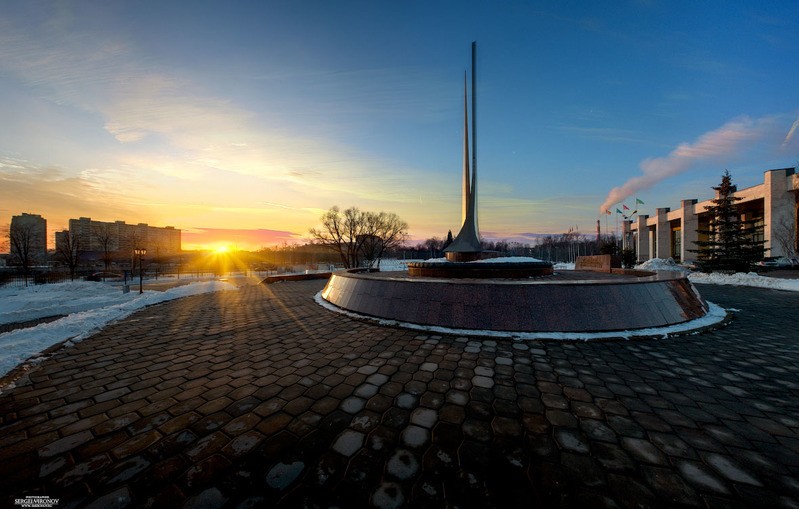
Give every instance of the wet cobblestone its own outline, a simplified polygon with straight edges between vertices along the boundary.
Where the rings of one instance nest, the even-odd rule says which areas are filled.
[[[701,286],[704,298],[736,310],[734,320],[723,329],[664,340],[573,342],[478,339],[381,327],[328,312],[311,301],[324,282],[306,280],[191,297],[148,308],[55,355],[0,396],[0,491],[6,506],[27,495],[46,495],[76,507],[382,507],[799,507],[799,317],[799,295],[771,290]]]

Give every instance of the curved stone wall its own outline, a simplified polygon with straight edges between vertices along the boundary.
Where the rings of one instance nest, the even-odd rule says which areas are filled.
[[[368,316],[418,324],[464,329],[521,332],[591,332],[630,330],[673,325],[705,316],[708,306],[684,275],[673,272],[656,272],[645,276],[601,274],[570,271],[563,277],[556,275],[536,280],[481,280],[408,277],[404,272],[361,274],[333,273],[322,293],[323,299],[343,309]]]

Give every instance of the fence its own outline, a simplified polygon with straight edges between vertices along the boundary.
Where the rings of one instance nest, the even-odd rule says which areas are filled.
[[[71,280],[70,276],[68,272],[49,272],[45,273],[39,273],[31,274],[27,276],[16,274],[0,273],[0,287],[9,287],[16,288],[37,285],[66,282]],[[75,280],[79,280],[78,275]]]

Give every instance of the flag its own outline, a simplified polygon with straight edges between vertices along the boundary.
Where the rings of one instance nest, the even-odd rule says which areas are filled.
[[[637,204],[642,204],[643,206],[644,202],[643,201],[637,198],[636,199],[635,201],[637,206]]]
[[[610,210],[608,209],[607,208],[605,212],[607,215],[611,215],[612,214]]]
[[[637,213],[637,209],[635,210],[634,211],[630,213],[630,217],[631,216]]]
[[[622,214],[622,211],[617,208],[616,209],[616,213],[618,214]]]
[[[625,210],[629,210],[629,208],[625,205],[623,203],[623,209]]]

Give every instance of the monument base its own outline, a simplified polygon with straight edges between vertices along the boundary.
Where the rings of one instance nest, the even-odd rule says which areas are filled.
[[[548,262],[502,262],[490,263],[468,262],[412,262],[407,264],[409,277],[459,278],[492,279],[509,278],[526,278],[546,276],[553,274],[553,265]]]
[[[371,317],[456,329],[487,330],[511,332],[590,332],[623,331],[669,326],[703,317],[708,311],[708,306],[683,274],[674,272],[622,271],[610,274],[594,272],[564,271],[547,277],[536,279],[462,279],[427,277],[411,277],[403,271],[366,274],[333,273],[321,295],[324,300],[342,309]]]

